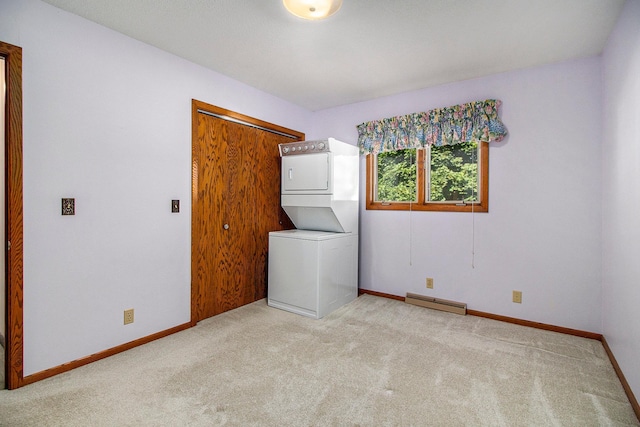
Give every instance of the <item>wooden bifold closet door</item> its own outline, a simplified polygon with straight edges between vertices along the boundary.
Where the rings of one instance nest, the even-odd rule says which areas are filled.
[[[243,121],[259,123],[262,128],[258,128],[217,117],[238,114],[194,101],[193,135],[192,244],[192,323],[224,312],[266,297],[268,232],[293,227],[280,205],[280,161],[277,144],[305,139],[303,134],[243,116]],[[292,136],[287,136],[260,129],[269,127]]]

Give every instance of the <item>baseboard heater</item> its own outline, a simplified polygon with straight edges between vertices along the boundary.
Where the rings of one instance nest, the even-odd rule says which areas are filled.
[[[467,304],[441,299],[411,293],[407,293],[405,300],[405,302],[411,304],[433,309],[449,312],[462,315],[466,315],[467,308]]]

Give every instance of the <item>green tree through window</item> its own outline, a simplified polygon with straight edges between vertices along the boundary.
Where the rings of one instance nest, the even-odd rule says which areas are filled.
[[[431,147],[430,154],[429,195],[427,201],[477,201],[478,189],[478,182],[477,143],[471,142],[460,144],[437,147]]]
[[[395,201],[416,202],[417,189],[416,149],[405,149],[403,150],[391,151],[378,154],[377,159],[378,163],[377,200],[384,201]]]

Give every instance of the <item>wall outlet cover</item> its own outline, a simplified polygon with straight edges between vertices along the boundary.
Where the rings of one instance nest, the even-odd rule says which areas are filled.
[[[522,303],[522,293],[523,292],[514,290],[513,293],[513,302],[516,303]]]
[[[134,309],[129,309],[124,311],[124,325],[130,324],[134,322]]]

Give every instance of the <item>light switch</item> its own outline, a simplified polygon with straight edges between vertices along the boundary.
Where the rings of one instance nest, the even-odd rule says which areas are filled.
[[[180,205],[180,201],[178,200],[172,200],[172,213],[179,213]]]

